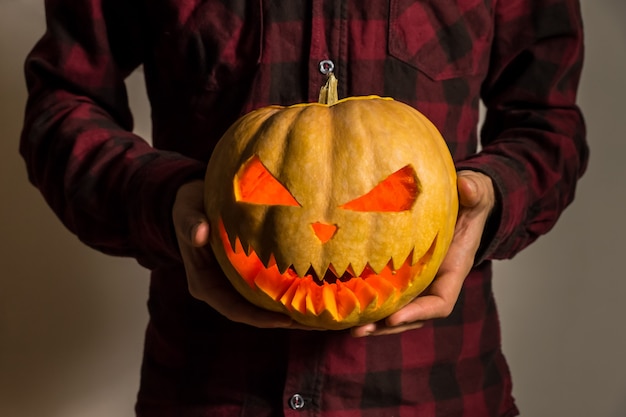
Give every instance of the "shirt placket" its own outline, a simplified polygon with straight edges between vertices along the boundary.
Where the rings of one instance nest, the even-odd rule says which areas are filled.
[[[288,367],[283,396],[284,413],[286,417],[317,417],[321,416],[324,373],[324,365],[327,353],[323,341],[316,332],[294,332],[291,336],[288,357]],[[312,10],[311,35],[311,44],[309,49],[308,88],[308,98],[311,103],[318,100],[321,86],[325,83],[327,74],[331,70],[337,75],[341,70],[340,64],[346,60],[341,56],[342,51],[341,45],[345,43],[345,35],[343,25],[343,15],[344,1],[325,0],[313,0],[311,4]]]
[[[345,1],[312,0],[311,42],[309,56],[309,101],[317,101],[320,89],[326,80],[326,77],[330,69],[337,76],[341,76],[345,70],[344,65],[346,61],[345,56],[345,46],[347,37],[345,31]],[[339,85],[339,91],[341,96],[342,85]]]
[[[294,331],[291,335],[289,342],[288,363],[287,373],[283,395],[283,405],[285,417],[319,417],[321,413],[321,395],[323,390],[325,346],[324,339],[314,333],[318,332]]]

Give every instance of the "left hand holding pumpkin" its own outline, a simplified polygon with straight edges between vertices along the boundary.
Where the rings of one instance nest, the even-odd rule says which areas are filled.
[[[222,274],[209,246],[209,224],[204,213],[203,195],[204,183],[200,181],[192,181],[179,188],[172,211],[173,221],[180,251],[185,267],[189,290],[193,297],[205,302],[218,312],[233,321],[243,323],[262,328],[306,328],[285,315],[265,310],[250,303],[237,292]]]
[[[486,222],[495,204],[495,195],[491,179],[482,173],[471,171],[459,171],[457,182],[460,208],[452,242],[435,278],[429,288],[404,307],[382,321],[355,327],[351,330],[353,336],[381,335],[399,333],[404,331],[422,327],[425,321],[449,316],[452,312],[461,290],[463,283],[474,263]]]

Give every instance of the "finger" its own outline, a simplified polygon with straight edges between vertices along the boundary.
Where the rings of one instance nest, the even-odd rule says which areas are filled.
[[[181,254],[184,261],[189,291],[193,297],[203,301],[230,320],[262,328],[283,327],[305,327],[301,325],[294,325],[292,319],[286,315],[262,309],[252,304],[239,294],[226,278],[221,273],[209,248],[202,248],[209,243],[210,231],[208,220],[204,213],[202,197],[203,183],[199,180],[184,185],[179,190],[173,210],[173,217]]]
[[[438,276],[425,293],[417,297],[404,307],[391,315],[381,322],[371,323],[351,329],[352,335],[356,337],[391,334],[397,333],[422,327],[426,321],[447,317],[452,313],[461,290],[464,279],[472,265],[465,267],[461,266]]]
[[[470,236],[467,236],[462,232],[455,236],[447,255],[440,267],[435,278],[426,291],[414,299],[406,306],[389,316],[386,320],[386,324],[391,327],[403,326],[407,324],[446,317],[450,315],[456,303],[466,277],[472,268],[477,245]]]
[[[216,292],[209,303],[215,309],[231,321],[247,324],[259,328],[284,328],[293,326],[293,320],[284,314],[268,311],[255,306],[237,294],[221,293]]]
[[[203,301],[209,305],[215,310],[230,320],[236,322],[250,325],[261,328],[287,328],[307,330],[317,330],[298,323],[284,314],[263,309],[254,305],[244,298],[230,283],[226,278],[222,277],[217,265],[212,258],[208,259],[207,251],[199,250],[190,250],[188,255],[194,262],[188,263],[187,272],[189,291],[193,297]],[[216,278],[216,274],[221,276]]]
[[[209,297],[212,307],[227,318],[232,321],[250,325],[259,328],[286,328],[304,330],[316,330],[320,331],[326,329],[315,328],[298,323],[290,317],[284,314],[270,311],[257,307],[249,302],[238,293],[234,292],[231,288],[224,288],[224,291],[212,291],[213,296]]]
[[[356,326],[350,329],[351,335],[354,337],[362,337],[369,336],[374,333],[377,329],[379,324],[375,323],[369,323],[364,325],[358,326]]]
[[[407,305],[390,316],[386,320],[386,324],[391,327],[403,326],[412,323],[447,317],[451,314],[461,291],[464,280],[472,265],[466,266],[459,265],[458,268],[447,271],[437,276],[427,291],[414,299]]]
[[[434,281],[424,293],[417,297],[409,304],[388,317],[384,322],[372,323],[356,327],[351,330],[352,335],[356,337],[397,333],[417,328],[422,327],[425,321],[440,318],[448,317],[452,312],[462,288],[464,280],[471,270],[480,241],[480,237],[489,211],[493,205],[493,187],[489,178],[483,174],[471,171],[460,171],[457,183],[459,194],[460,211],[452,243]]]
[[[391,327],[389,326],[378,326],[376,330],[370,333],[369,336],[381,336],[386,335],[397,334],[411,330],[419,329],[424,326],[424,322],[416,322],[412,323],[408,323],[403,325]]]
[[[480,201],[479,185],[474,177],[473,173],[465,171],[458,174],[457,181],[457,186],[459,193],[459,204],[463,207],[473,207],[477,205]]]
[[[195,241],[195,235],[199,224],[206,223],[208,224],[208,220],[204,212],[202,195],[203,191],[203,183],[200,181],[193,181],[182,186],[177,193],[175,202],[172,211],[172,216],[177,233],[178,238],[190,243]]]
[[[459,193],[459,202],[461,209],[469,209],[480,208],[489,212],[493,207],[495,203],[495,196],[493,183],[490,177],[478,172],[470,171],[459,171],[457,178],[457,186]]]
[[[248,324],[257,327],[267,328],[278,327],[289,327],[292,323],[292,319],[283,314],[262,309],[252,304],[239,293],[235,289],[225,277],[216,277],[220,273],[215,264],[201,263],[189,268],[188,275],[189,290],[192,296],[205,302],[218,312],[232,321]]]
[[[178,238],[183,240],[188,243],[196,247],[203,246],[208,243],[209,233],[209,226],[207,217],[200,211],[190,208],[185,208],[178,211],[174,220],[178,226],[177,225]]]
[[[391,327],[382,322],[370,323],[362,326],[358,326],[350,329],[352,337],[357,337],[376,336],[394,334],[400,333],[405,331],[417,329],[423,327],[424,322],[416,322],[404,324],[397,326]]]

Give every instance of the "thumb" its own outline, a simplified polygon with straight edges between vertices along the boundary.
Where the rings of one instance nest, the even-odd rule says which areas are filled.
[[[199,222],[192,226],[191,231],[191,237],[190,235],[192,245],[196,247],[202,247],[209,243],[209,229],[210,231],[209,225],[206,219],[201,219]]]
[[[182,185],[178,190],[172,211],[172,216],[177,235],[180,240],[197,247],[201,247],[207,244],[209,239],[209,223],[203,209],[203,183],[200,181],[195,181]]]
[[[481,182],[483,174],[471,171],[462,171],[458,173],[457,184],[459,195],[459,202],[462,207],[473,208],[479,205],[484,196],[485,191]]]

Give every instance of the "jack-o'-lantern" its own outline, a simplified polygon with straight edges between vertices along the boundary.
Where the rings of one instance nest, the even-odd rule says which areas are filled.
[[[211,228],[211,246],[222,269],[235,288],[252,303],[270,310],[284,312],[299,322],[316,328],[341,329],[382,319],[408,303],[431,283],[446,253],[452,238],[458,207],[455,170],[448,148],[435,126],[417,110],[392,99],[375,96],[345,98],[336,102],[298,104],[287,107],[271,106],[255,110],[236,121],[218,143],[209,162],[206,178],[205,205]]]

